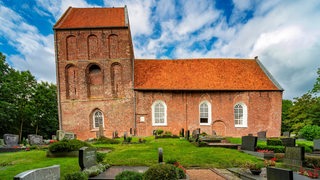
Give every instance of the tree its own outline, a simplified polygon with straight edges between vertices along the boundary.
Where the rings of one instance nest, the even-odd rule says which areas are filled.
[[[34,134],[39,134],[46,138],[50,138],[50,136],[48,135],[54,134],[58,128],[58,113],[56,97],[56,87],[54,84],[50,84],[46,82],[42,82],[37,84],[34,96],[33,95],[32,101],[34,110],[33,117],[31,122],[31,126],[35,128],[34,132],[36,133]]]
[[[318,68],[317,73],[318,76],[312,90],[312,93],[320,93],[320,68]]]
[[[281,125],[282,132],[289,131],[290,131],[290,129],[291,125],[286,123],[287,118],[288,120],[288,114],[291,112],[289,111],[292,106],[293,106],[293,102],[290,100],[282,100],[282,127]]]

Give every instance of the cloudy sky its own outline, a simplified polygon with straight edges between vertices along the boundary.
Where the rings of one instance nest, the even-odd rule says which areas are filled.
[[[159,0],[59,0],[0,0],[0,52],[6,55],[8,63],[13,67],[20,70],[30,70],[39,81],[47,81],[55,83],[55,63],[53,31],[52,27],[69,6],[76,7],[117,7],[127,5],[136,58],[204,58],[208,57],[251,58],[258,56],[260,60],[285,90],[283,98],[288,99],[300,96],[312,88],[317,76],[316,72],[320,65],[320,0],[269,0],[265,1],[255,0]]]

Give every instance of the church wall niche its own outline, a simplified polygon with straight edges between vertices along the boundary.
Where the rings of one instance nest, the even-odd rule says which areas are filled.
[[[89,64],[86,71],[87,80],[88,92],[88,97],[93,98],[101,98],[103,95],[103,72],[98,64]]]
[[[88,55],[88,59],[91,60],[89,59],[94,59],[98,57],[98,53],[99,49],[98,44],[98,39],[96,35],[90,34],[92,35],[89,35],[87,39]]]
[[[116,62],[111,65],[111,73],[110,71],[111,77],[111,83],[112,93],[113,97],[117,97],[121,96],[122,88],[122,65],[120,63]]]
[[[112,59],[118,58],[119,45],[118,36],[119,35],[113,34],[112,34],[108,36],[108,40],[109,54],[109,58]]]
[[[74,60],[78,57],[76,57],[77,53],[76,38],[74,35],[71,35],[67,37],[66,40],[66,48],[67,60]]]
[[[66,91],[66,98],[69,99],[76,99],[77,97],[77,69],[74,65],[70,64],[71,65],[67,65],[65,69]]]

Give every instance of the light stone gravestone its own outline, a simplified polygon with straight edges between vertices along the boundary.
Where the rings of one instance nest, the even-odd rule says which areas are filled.
[[[14,180],[60,180],[60,165],[53,165],[53,166],[42,168],[35,169],[26,171],[14,176]]]
[[[8,147],[17,146],[19,141],[19,136],[14,134],[4,134],[3,136],[4,140],[4,144]]]
[[[43,137],[39,135],[31,134],[32,135],[28,135],[28,140],[30,145],[42,145],[43,143]]]
[[[70,132],[66,132],[62,130],[57,130],[57,133],[56,134],[58,138],[58,141],[60,141],[64,139],[69,139],[67,140],[76,139],[76,137],[74,133]]]
[[[257,137],[253,136],[242,136],[242,139],[241,150],[254,151],[255,151],[257,144]]]
[[[266,140],[266,135],[267,131],[261,131],[257,133],[258,139],[262,140]]]
[[[285,164],[290,165],[296,166],[298,167],[302,166],[305,159],[305,151],[304,147],[286,147],[285,152],[285,157],[283,161]]]
[[[124,132],[124,139],[126,142],[127,136],[127,132]]]
[[[320,151],[320,139],[315,139],[314,141],[313,139],[314,147],[314,149],[313,147],[314,151]]]
[[[158,148],[158,163],[163,163],[163,149],[162,148]]]
[[[89,168],[89,167],[97,165],[97,159],[96,150],[95,148],[87,147],[81,147],[79,151],[79,157],[78,159],[81,170],[84,170],[85,168]]]

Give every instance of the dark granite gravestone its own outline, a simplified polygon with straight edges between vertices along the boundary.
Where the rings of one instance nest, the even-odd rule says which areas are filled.
[[[285,180],[293,180],[293,171],[291,170],[279,168],[267,167],[267,179],[270,180],[280,180],[278,179]]]
[[[254,151],[255,151],[257,144],[257,137],[253,136],[242,136],[242,139],[241,150]]]
[[[314,145],[313,150],[316,151],[320,151],[320,139],[314,139],[313,141]]]
[[[124,139],[126,142],[127,136],[127,132],[124,132]]]
[[[285,164],[299,167],[302,166],[305,159],[305,151],[304,147],[286,147],[285,152],[285,156],[283,161]]]
[[[79,151],[79,156],[78,161],[79,159],[79,165],[81,169],[82,170],[83,170],[92,166],[97,165],[97,159],[96,150],[95,148],[87,147],[81,147]]]
[[[184,128],[182,128],[181,131],[181,136],[184,137]]]
[[[290,137],[290,132],[286,131],[288,132],[283,132],[283,136],[286,137]]]
[[[186,134],[185,136],[188,141],[190,138],[190,130],[188,130],[187,129]]]
[[[42,145],[43,143],[43,137],[39,135],[31,134],[32,135],[28,135],[28,140],[30,145]]]
[[[296,146],[296,142],[294,138],[281,138],[281,139],[283,146],[288,147],[295,147]]]
[[[14,180],[60,180],[60,165],[53,165],[53,166],[42,168],[34,169],[23,172],[15,176],[14,175]]]
[[[266,140],[266,135],[267,131],[261,131],[257,133],[257,135],[259,140]]]
[[[4,142],[4,144],[8,147],[17,146],[19,141],[19,135],[9,134],[4,134],[3,136]]]
[[[163,163],[163,149],[162,148],[158,148],[158,163]]]

